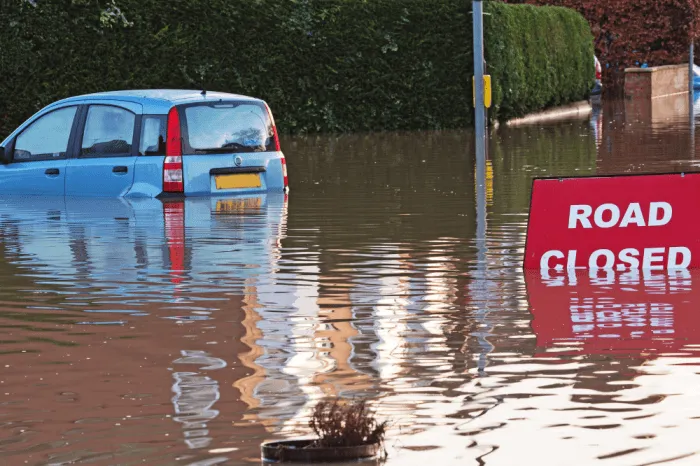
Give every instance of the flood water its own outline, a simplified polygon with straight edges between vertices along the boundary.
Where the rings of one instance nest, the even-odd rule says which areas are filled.
[[[700,160],[683,98],[657,108],[612,101],[583,119],[493,131],[489,143],[486,251],[477,248],[472,134],[464,131],[289,137],[283,140],[292,188],[288,197],[270,195],[233,204],[205,198],[167,204],[152,200],[2,198],[0,212],[0,464],[158,464],[169,465],[260,464],[261,441],[310,435],[307,420],[316,402],[325,396],[370,399],[380,419],[389,421],[388,465],[472,465],[698,464],[700,416],[700,275],[693,273],[606,274],[545,277],[523,273],[522,265],[532,177],[697,170]]]

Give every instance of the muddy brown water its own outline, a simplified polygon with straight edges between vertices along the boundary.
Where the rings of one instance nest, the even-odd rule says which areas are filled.
[[[579,175],[697,170],[700,163],[685,103],[677,99],[660,106],[608,102],[588,118],[520,128],[501,127],[489,137],[487,253],[477,252],[472,137],[467,130],[284,138],[292,189],[290,196],[267,196],[236,204],[205,198],[166,206],[154,201],[2,198],[0,212],[0,464],[168,464],[177,465],[260,464],[261,441],[308,436],[308,415],[322,396],[371,399],[379,417],[390,421],[387,446],[390,465],[458,465],[698,464],[700,416],[700,296],[700,276],[694,273],[581,276],[550,279],[524,273],[521,267],[532,177],[548,175]]]

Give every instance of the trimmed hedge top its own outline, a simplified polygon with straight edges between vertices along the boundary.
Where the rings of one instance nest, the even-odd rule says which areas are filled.
[[[67,96],[109,90],[147,88],[202,88],[261,97],[269,103],[282,132],[333,132],[454,128],[472,125],[473,115],[471,81],[472,69],[471,2],[464,0],[174,0],[116,0],[104,8],[89,0],[4,0],[10,4],[0,10],[0,138],[45,104]],[[509,119],[548,106],[586,98],[594,75],[592,37],[586,20],[571,9],[485,2],[486,66],[493,78],[495,96],[490,118]]]

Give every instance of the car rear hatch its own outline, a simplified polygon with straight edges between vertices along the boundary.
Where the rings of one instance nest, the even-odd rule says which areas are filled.
[[[181,132],[182,148],[181,167],[182,188],[185,195],[225,195],[284,190],[286,186],[285,161],[279,146],[278,136],[270,110],[263,101],[254,100],[226,101],[219,100],[180,105],[171,110],[168,123],[168,139],[170,139],[171,119],[178,118]],[[168,191],[175,186],[170,184],[169,170],[178,171],[177,157],[166,157],[164,175],[164,190]],[[176,174],[172,179],[178,179]]]

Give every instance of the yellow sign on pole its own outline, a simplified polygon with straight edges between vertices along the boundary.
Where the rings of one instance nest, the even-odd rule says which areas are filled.
[[[492,96],[491,75],[484,75],[484,104],[486,108],[490,108],[492,103]],[[473,99],[473,106],[476,107],[476,93],[475,78],[473,75],[472,79]]]
[[[491,107],[492,99],[492,95],[491,76],[489,75],[484,75],[484,103],[486,108],[490,108]]]

